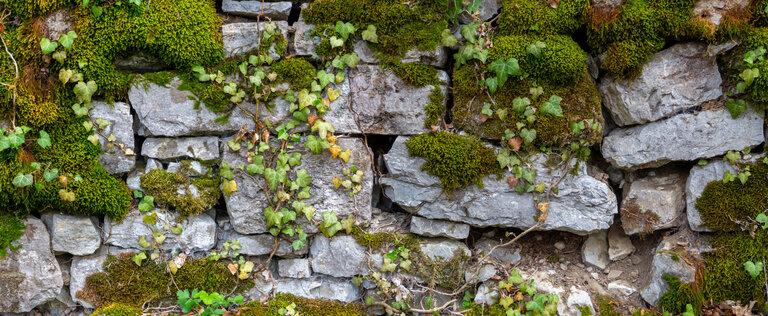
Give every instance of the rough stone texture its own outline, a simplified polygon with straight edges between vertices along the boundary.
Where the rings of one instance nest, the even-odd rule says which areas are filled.
[[[439,260],[448,261],[455,257],[457,255],[462,254],[468,257],[472,254],[471,252],[464,243],[453,240],[445,239],[428,239],[420,241],[419,246],[420,252],[428,258],[433,261]]]
[[[621,227],[614,225],[608,232],[608,256],[611,261],[616,261],[624,259],[635,251],[635,247],[633,245],[631,240],[625,233]]]
[[[335,300],[348,303],[359,299],[361,296],[360,289],[349,280],[324,277],[315,277],[307,279],[294,279],[288,278],[276,280],[275,292],[280,293],[286,293],[301,297],[316,299]]]
[[[570,292],[567,299],[566,303],[568,310],[568,315],[585,315],[581,313],[581,312],[584,307],[588,308],[588,310],[592,313],[588,315],[595,315],[595,310],[593,306],[591,298],[588,292],[571,285]]]
[[[219,137],[189,137],[187,138],[148,138],[144,141],[141,154],[147,157],[163,160],[186,158],[205,160],[214,160],[220,157]]]
[[[330,110],[325,115],[326,120],[332,124],[338,133],[356,133],[398,135],[409,135],[421,133],[427,130],[424,126],[425,113],[424,108],[428,101],[434,86],[414,87],[405,83],[392,72],[375,65],[360,65],[349,71],[349,92],[348,103],[338,102],[338,106],[332,105]],[[446,95],[448,76],[444,71],[438,71],[438,76],[442,83],[441,88],[442,94]]]
[[[474,284],[487,281],[496,275],[497,271],[496,267],[491,264],[485,264],[487,265],[482,265],[479,269],[466,271],[464,275],[465,277],[465,282]]]
[[[626,233],[630,235],[641,233],[650,233],[657,230],[675,227],[679,225],[683,219],[685,208],[685,184],[686,176],[679,172],[661,172],[652,174],[646,177],[632,181],[625,185],[621,210],[622,225]]]
[[[478,18],[483,21],[487,21],[493,17],[500,11],[501,5],[499,0],[483,0],[480,5]],[[463,24],[470,24],[474,19],[466,12],[459,16],[459,21]]]
[[[226,241],[240,241],[240,248],[239,253],[244,255],[255,256],[269,255],[273,249],[275,241],[275,237],[269,234],[253,235],[245,235],[239,234],[231,230],[223,230],[218,239],[217,248],[221,249]],[[291,257],[302,256],[308,252],[308,246],[296,251],[293,250],[290,243],[285,240],[281,240],[275,255],[279,257]]]
[[[101,239],[100,232],[94,224],[94,219],[87,217],[69,215],[52,213],[46,213],[41,216],[49,231],[51,236],[51,247],[53,251],[64,252],[79,256],[92,254],[101,246]]]
[[[667,283],[663,280],[663,276],[669,274],[678,277],[684,283],[689,283],[694,281],[696,272],[695,266],[689,265],[690,260],[680,260],[680,258],[686,258],[690,257],[699,258],[702,252],[709,251],[710,247],[703,241],[698,239],[696,235],[688,230],[684,230],[673,235],[666,237],[662,240],[654,253],[649,284],[641,290],[641,297],[648,303],[652,305],[656,305],[660,297],[668,288]]]
[[[127,103],[117,102],[110,104],[103,102],[93,102],[93,106],[90,112],[91,120],[95,122],[99,118],[107,121],[109,125],[100,131],[99,142],[104,153],[100,155],[99,160],[106,170],[112,174],[123,174],[129,172],[134,168],[136,159],[135,154],[135,146],[133,124],[133,118],[130,112],[130,108]],[[106,137],[114,135],[116,140],[112,142],[107,141]],[[97,128],[97,124],[94,124],[94,128]]]
[[[493,253],[490,254],[490,257],[498,260],[503,263],[515,264],[522,259],[520,252],[521,252],[520,248],[514,245],[510,245],[508,246],[496,248]],[[495,240],[489,239],[482,239],[475,243],[475,253],[488,253],[494,247],[500,244],[500,242]]]
[[[637,78],[628,79],[617,77],[606,77],[599,84],[605,105],[609,110],[616,124],[622,126],[652,122],[675,114],[697,106],[704,102],[718,98],[722,95],[721,85],[722,81],[716,61],[716,56],[709,53],[706,45],[698,43],[687,43],[675,45],[654,55],[652,59],[644,65],[641,73]]]
[[[351,277],[359,274],[363,274],[367,271],[365,263],[367,255],[365,249],[355,241],[354,237],[348,236],[337,236],[329,239],[319,234],[314,237],[310,249],[311,261],[311,267],[314,272],[336,277]]]
[[[350,214],[354,214],[359,221],[365,222],[371,219],[371,206],[373,183],[373,173],[368,149],[362,140],[356,138],[338,137],[337,142],[342,148],[351,150],[352,154],[348,164],[338,159],[334,160],[328,154],[314,155],[306,151],[302,157],[302,164],[296,168],[306,169],[312,177],[312,184],[311,197],[304,202],[308,205],[313,205],[318,211],[315,216],[318,221],[322,219],[322,211],[335,211],[339,218],[345,218]],[[238,191],[229,196],[225,196],[226,207],[233,227],[238,232],[242,234],[258,234],[267,232],[263,210],[268,204],[262,188],[264,179],[260,177],[252,177],[237,171],[234,179],[238,186]],[[352,165],[356,166],[366,174],[362,186],[363,190],[350,199],[346,192],[335,188],[332,184],[332,178],[341,174],[341,170]],[[246,163],[244,155],[233,152],[225,148],[223,158],[233,169]]]
[[[50,241],[50,236],[43,222],[31,216],[25,219],[26,229],[17,243],[21,248],[10,253],[7,257],[0,261],[0,311],[14,313],[30,312],[33,308],[57,297],[63,285],[62,273],[56,259],[51,252]]]
[[[166,239],[162,246],[164,250],[180,250],[186,253],[211,250],[216,242],[216,223],[209,215],[204,213],[193,217],[189,217],[179,222],[182,226],[182,233],[178,236],[168,231],[165,233]],[[104,225],[105,243],[111,245],[123,248],[141,249],[138,242],[140,236],[146,236],[149,241],[153,236],[148,224],[143,223],[143,215],[134,209],[122,222],[114,222],[106,217]],[[163,231],[163,225],[168,222],[171,227],[176,224],[176,214],[158,211],[156,229]]]
[[[736,172],[736,168],[728,163],[721,160],[714,160],[703,166],[694,166],[690,171],[686,184],[685,192],[686,194],[686,208],[688,222],[691,229],[700,232],[709,232],[711,230],[705,226],[698,210],[696,207],[696,202],[703,192],[707,184],[713,181],[717,181],[722,180],[726,171]]]
[[[77,292],[83,289],[85,285],[86,278],[90,275],[103,271],[103,264],[109,254],[105,246],[96,253],[88,256],[73,256],[71,270],[70,294],[74,301],[82,305],[87,308],[92,308],[94,307],[92,303],[77,297]]]
[[[287,20],[293,4],[289,1],[285,2],[267,2],[255,0],[246,0],[242,1],[238,0],[223,0],[222,5],[222,10],[224,13],[241,16],[252,18],[266,17],[272,20]]]
[[[189,99],[193,94],[188,91],[177,90],[181,82],[175,77],[167,87],[161,86],[153,83],[141,82],[133,85],[128,94],[130,102],[136,113],[139,124],[138,134],[144,136],[184,136],[204,134],[214,134],[233,133],[244,127],[250,130],[254,128],[253,120],[244,112],[238,108],[234,110],[227,121],[223,124],[214,121],[221,115],[212,112],[203,105],[196,106],[196,101]]]
[[[518,194],[511,189],[505,180],[498,180],[494,177],[486,177],[483,181],[484,187],[471,186],[451,193],[443,192],[439,179],[422,171],[423,159],[409,156],[405,143],[406,137],[398,137],[389,153],[383,155],[388,172],[380,181],[383,186],[385,195],[409,212],[426,218],[451,220],[481,227],[491,226],[528,228],[536,224],[534,218],[537,213],[532,194]],[[549,214],[541,229],[546,230],[562,230],[584,235],[596,231],[609,228],[618,209],[616,197],[608,185],[588,175],[586,171],[586,165],[581,164],[575,175],[567,175],[559,185],[559,194],[551,197]],[[545,160],[544,156],[538,156],[533,161],[538,173],[538,182],[551,183],[562,174],[559,170],[553,171],[544,164]]]
[[[596,233],[589,235],[583,244],[582,249],[582,260],[584,263],[592,265],[601,269],[605,269],[610,262],[608,254],[608,244],[606,231],[601,231]]]
[[[747,9],[750,4],[750,0],[703,0],[701,1],[697,1],[694,6],[693,13],[695,17],[701,18],[711,23],[716,26],[720,25],[723,15],[731,11],[739,11]]]
[[[469,234],[470,226],[465,224],[449,222],[451,221],[435,220],[429,219],[417,216],[412,216],[410,227],[410,232],[416,234],[429,237],[446,237],[456,239],[463,239],[467,238]]]
[[[165,64],[159,59],[153,56],[141,53],[137,53],[126,57],[117,57],[114,63],[116,69],[129,72],[140,73],[158,72],[159,71],[171,69],[170,67]]]
[[[624,296],[628,296],[633,294],[638,290],[635,288],[630,284],[624,281],[618,280],[620,281],[614,281],[609,283],[607,286],[608,291],[619,294]]]
[[[281,277],[294,278],[306,278],[310,277],[311,273],[310,262],[308,259],[283,259],[278,261],[278,272]]]
[[[442,46],[438,46],[435,50],[429,51],[409,50],[405,55],[401,62],[406,63],[418,62],[436,67],[444,67],[446,64],[448,59],[448,55]],[[353,44],[354,52],[359,56],[362,63],[374,64],[378,64],[379,61],[374,52],[365,41],[358,41]]]
[[[299,56],[309,56],[316,59],[318,57],[315,51],[315,48],[321,41],[320,37],[314,36],[313,37],[312,32],[315,28],[313,24],[306,24],[303,20],[299,20],[291,26],[294,30],[293,43],[293,49],[295,54]]]
[[[591,0],[591,5],[596,9],[598,9],[604,11],[610,11],[619,7],[623,2],[623,0]]]
[[[288,40],[288,23],[285,21],[276,21],[274,22],[245,22],[224,24],[222,27],[222,33],[225,53],[226,57],[232,57],[246,54],[258,48],[261,42],[261,31],[266,23],[275,23],[280,33]],[[270,49],[270,53],[275,58],[280,57],[274,51],[274,47]]]
[[[44,36],[52,40],[58,40],[60,36],[64,34],[70,30],[72,26],[72,18],[67,10],[59,10],[47,16],[44,21],[43,28]]]
[[[763,124],[764,120],[763,115],[750,109],[734,120],[726,109],[709,110],[691,114],[680,114],[667,119],[639,126],[614,129],[603,139],[602,150],[603,157],[615,166],[624,169],[635,169],[661,166],[671,161],[692,161],[701,158],[708,158],[723,154],[729,150],[739,150],[761,144],[764,140]]]

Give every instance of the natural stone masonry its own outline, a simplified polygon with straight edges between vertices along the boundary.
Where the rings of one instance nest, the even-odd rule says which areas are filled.
[[[443,47],[438,47],[434,50],[430,51],[411,50],[406,52],[401,62],[404,63],[421,63],[441,68],[445,66],[448,60],[448,55]],[[363,63],[378,64],[379,62],[374,51],[370,48],[366,42],[362,41],[357,41],[354,45],[354,51]]]
[[[226,241],[238,241],[240,244],[240,248],[239,253],[244,255],[257,256],[267,255],[271,254],[275,243],[275,237],[269,234],[247,235],[238,234],[230,229],[222,231],[218,238],[217,249],[223,249],[223,246]],[[305,255],[308,251],[308,247],[305,247],[296,251],[293,250],[290,243],[285,240],[280,240],[278,248],[275,254],[278,257],[295,257]]]
[[[603,157],[616,167],[624,169],[634,169],[656,167],[663,165],[671,161],[692,161],[702,158],[708,158],[720,155],[730,150],[738,150],[759,145],[764,141],[763,115],[750,109],[734,120],[726,109],[722,108],[716,110],[682,114],[663,120],[633,127],[614,129],[604,139],[602,146]]]
[[[718,68],[715,54],[711,53],[706,45],[698,43],[687,43],[675,45],[654,55],[652,59],[644,65],[641,73],[638,77],[629,79],[613,77],[606,77],[600,83],[600,90],[603,96],[604,104],[609,110],[615,122],[620,126],[639,124],[655,121],[678,113],[697,106],[704,102],[718,98],[722,95],[721,85],[722,81]]]
[[[317,220],[322,220],[322,211],[334,211],[340,219],[345,218],[350,214],[354,214],[358,220],[364,222],[371,219],[371,205],[374,173],[371,168],[372,164],[369,152],[363,141],[357,138],[339,137],[336,142],[344,149],[350,149],[352,153],[350,160],[346,164],[339,159],[333,159],[326,153],[319,155],[314,155],[307,151],[303,152],[302,164],[295,168],[307,170],[312,179],[311,198],[304,201],[307,205],[313,205],[318,211],[315,216]],[[251,176],[243,172],[236,172],[234,179],[238,186],[238,191],[229,196],[225,196],[226,207],[234,230],[242,234],[259,234],[267,232],[263,209],[269,204],[263,191],[264,183],[263,177],[257,176]],[[354,166],[364,171],[364,179],[361,192],[350,198],[345,190],[334,188],[332,182],[333,177],[342,175],[342,169]],[[227,163],[234,168],[245,165],[246,161],[243,155],[236,153],[224,148],[223,161]],[[304,225],[305,230],[312,232],[317,230],[309,229]]]
[[[261,35],[266,23],[275,23],[279,32],[288,40],[288,23],[285,21],[277,21],[275,22],[244,22],[224,24],[222,27],[222,33],[225,53],[226,57],[232,57],[246,54],[259,48],[261,44]],[[274,45],[270,50],[274,58],[279,58],[279,55],[274,54]]]
[[[309,260],[305,259],[284,259],[278,261],[278,272],[281,277],[298,278],[307,278],[311,276],[311,271],[310,264]]]
[[[748,0],[701,0],[696,2],[693,9],[693,14],[717,26],[721,23],[723,15],[733,11],[738,12],[747,9],[752,1]]]
[[[99,158],[100,163],[104,166],[107,171],[113,174],[123,174],[132,170],[135,166],[136,159],[135,154],[135,146],[133,126],[133,117],[130,112],[130,108],[126,103],[120,102],[109,104],[105,102],[98,101],[93,103],[90,112],[91,121],[96,121],[101,118],[109,123],[99,134],[99,140],[101,147],[104,152]],[[114,134],[115,142],[109,142],[106,138]],[[98,124],[94,124],[96,129]]]
[[[213,249],[216,242],[216,223],[209,215],[203,214],[176,221],[176,214],[157,211],[157,222],[154,227],[157,230],[165,232],[166,240],[162,246],[164,250],[173,250],[178,247],[182,252],[191,253]],[[122,248],[141,249],[138,241],[141,236],[145,236],[148,241],[152,241],[152,231],[149,226],[143,222],[143,215],[134,210],[120,222],[115,222],[110,219],[106,219],[104,225],[105,243]],[[168,231],[162,230],[165,225],[172,227],[178,222],[182,225],[182,233],[178,236]]]
[[[626,234],[650,233],[656,230],[668,228],[677,227],[682,220],[685,209],[685,175],[677,172],[651,175],[631,182],[626,186],[621,211],[622,225]]]
[[[690,173],[685,186],[686,197],[687,217],[690,228],[695,231],[702,232],[707,232],[712,231],[705,226],[695,203],[705,190],[707,184],[713,181],[718,181],[722,180],[726,171],[736,173],[736,168],[728,163],[721,160],[716,160],[710,162],[704,166],[695,166],[691,168]]]
[[[340,133],[356,133],[398,135],[414,135],[428,130],[424,127],[425,113],[424,106],[429,103],[433,86],[414,87],[405,83],[392,72],[375,65],[359,65],[349,71],[349,95],[341,102],[335,102],[325,117],[336,129]],[[448,77],[446,72],[438,71],[438,76],[442,83],[441,88],[442,93],[446,94]]]
[[[430,237],[446,237],[456,239],[464,239],[469,236],[470,226],[462,223],[455,223],[448,221],[429,219],[417,216],[413,216],[410,225],[410,231],[415,234]]]
[[[161,86],[153,83],[143,82],[133,85],[128,94],[130,102],[136,112],[139,124],[138,134],[144,136],[188,136],[206,134],[219,134],[236,132],[242,127],[253,129],[254,125],[253,121],[239,108],[232,111],[227,121],[222,124],[215,121],[221,114],[213,113],[202,104],[197,105],[195,101],[189,98],[194,95],[188,91],[179,90],[178,87],[181,83],[178,78],[174,78],[167,86]]]
[[[349,280],[334,278],[316,276],[308,279],[298,279],[286,278],[276,280],[275,292],[280,293],[286,293],[301,297],[313,299],[318,299],[335,300],[348,303],[360,299],[361,296],[360,289]]]
[[[464,243],[458,241],[447,239],[426,239],[419,242],[419,251],[430,260],[435,261],[440,260],[445,261],[449,261],[458,255],[463,255],[467,257],[471,256],[472,253]]]
[[[314,272],[335,277],[352,277],[359,274],[364,274],[367,270],[366,260],[367,256],[365,249],[355,241],[354,237],[348,236],[337,236],[329,239],[322,235],[318,234],[313,239],[310,249],[310,261],[312,269]]]
[[[81,290],[85,287],[86,279],[90,275],[103,271],[103,264],[107,257],[107,249],[104,247],[94,254],[87,256],[75,256],[72,260],[71,271],[70,294],[74,301],[82,305],[87,308],[93,308],[93,305],[87,301],[77,297],[77,292]]]
[[[164,160],[186,158],[204,160],[212,160],[219,159],[220,155],[219,148],[219,137],[190,137],[188,138],[148,138],[144,141],[141,154],[146,157]]]
[[[587,264],[589,264],[601,269],[605,269],[610,262],[609,257],[609,249],[606,231],[602,231],[589,235],[582,245],[582,261]]]
[[[17,241],[20,248],[14,251],[0,261],[0,311],[14,313],[30,312],[33,308],[57,297],[63,286],[62,274],[57,261],[51,252],[50,241],[50,236],[43,222],[33,217],[27,217],[25,221],[26,228],[21,238]]]
[[[409,156],[405,143],[406,137],[398,137],[389,153],[384,155],[384,160],[389,173],[382,176],[381,180],[386,196],[406,210],[422,217],[467,223],[473,226],[486,227],[490,226],[527,228],[536,224],[534,219],[537,212],[532,194],[517,194],[507,183],[505,179],[497,179],[493,176],[487,177],[483,180],[483,188],[472,186],[452,192],[443,192],[439,179],[422,171],[423,159]],[[586,165],[582,164],[577,170],[576,175],[567,175],[559,185],[559,193],[552,196],[546,221],[541,226],[541,230],[562,230],[584,235],[595,231],[609,228],[618,209],[616,197],[608,185],[588,175]],[[560,171],[553,171],[544,164],[545,156],[538,156],[533,162],[538,174],[538,180],[547,183],[553,183],[555,179],[562,175]]]
[[[50,231],[51,239],[51,246],[53,251],[64,252],[79,256],[92,254],[100,247],[101,243],[100,233],[94,224],[93,219],[87,217],[62,214],[48,213],[42,215],[42,219]]]
[[[667,291],[668,287],[667,283],[663,280],[663,275],[671,275],[679,278],[682,283],[692,283],[695,279],[696,271],[696,267],[690,264],[694,260],[681,260],[681,258],[688,258],[692,257],[700,259],[701,253],[709,250],[709,246],[687,230],[683,230],[677,234],[664,238],[655,250],[652,263],[649,284],[641,290],[641,297],[647,302],[652,305],[656,305],[663,293]]]
[[[264,21],[267,18],[273,20],[287,20],[289,16],[292,5],[291,1],[277,2],[267,2],[256,0],[224,0],[222,3],[222,10],[224,13],[253,18],[257,18],[261,17]]]

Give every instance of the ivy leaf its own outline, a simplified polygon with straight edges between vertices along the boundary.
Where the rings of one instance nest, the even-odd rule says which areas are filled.
[[[45,149],[49,148],[51,145],[51,140],[49,134],[45,131],[40,129],[39,133],[39,137],[37,141],[37,144],[41,147]]]
[[[340,21],[337,21],[335,26],[335,30],[337,34],[339,34],[342,38],[344,40],[348,39],[349,35],[354,33],[357,29],[354,26],[354,25],[348,22],[345,23]]]
[[[768,217],[765,213],[761,213],[756,216],[755,221],[762,224],[762,228],[764,229],[768,229]]]
[[[540,109],[542,113],[547,114],[558,117],[562,117],[563,115],[562,109],[560,105],[562,98],[556,95],[552,95],[549,100],[543,103]]]
[[[367,29],[365,30],[361,33],[363,40],[374,43],[378,43],[378,37],[376,33],[377,29],[374,25],[368,25]]]
[[[524,128],[520,130],[520,136],[524,141],[527,145],[528,144],[532,143],[535,139],[537,134],[536,130]]]
[[[45,37],[41,39],[40,46],[43,54],[46,55],[53,53],[58,47],[58,43],[49,39]]]
[[[222,182],[222,192],[227,196],[231,196],[233,193],[238,191],[238,187],[236,181],[234,180],[226,180]]]
[[[60,80],[62,84],[64,84],[68,83],[73,76],[74,74],[74,70],[68,69],[61,69],[59,73],[59,80]]]
[[[328,133],[333,133],[335,130],[332,124],[331,124],[320,119],[317,119],[314,123],[311,129],[312,132],[317,132],[319,137],[323,139],[327,138]]]
[[[313,135],[309,135],[306,140],[305,143],[305,147],[309,149],[313,154],[319,154],[325,149],[329,148],[330,146],[326,140],[316,137]]]
[[[326,87],[326,86],[334,81],[334,75],[332,74],[327,73],[323,70],[319,70],[316,76],[319,81],[321,89]]]
[[[338,231],[342,229],[342,226],[337,217],[334,211],[327,211],[323,213],[323,221],[319,227],[321,231],[326,237],[330,238],[334,236]]]
[[[495,77],[490,77],[485,79],[485,86],[487,87],[490,94],[494,94],[497,91],[499,83],[498,84],[498,79]]]
[[[147,257],[145,253],[144,252],[140,252],[132,256],[132,260],[137,266],[141,266],[143,261],[147,259]]]
[[[296,172],[296,183],[302,188],[309,187],[311,184],[312,178],[309,174],[305,169],[301,169]]]
[[[57,51],[59,52],[55,52],[52,54],[52,58],[58,62],[58,63],[63,64],[65,61],[67,57],[67,55],[65,51]]]
[[[477,29],[479,25],[478,23],[471,23],[473,24],[464,25],[461,27],[460,32],[463,38],[468,42],[473,44],[477,43]]]
[[[449,47],[454,47],[458,44],[458,40],[449,29],[444,29],[441,34],[441,42],[442,46]]]
[[[726,107],[731,115],[732,118],[735,119],[739,117],[742,113],[746,111],[747,107],[747,103],[743,100],[737,99],[728,99],[726,102]]]
[[[43,173],[43,177],[46,182],[49,182],[55,180],[58,176],[58,169],[54,168],[52,169],[45,169]]]
[[[93,95],[97,90],[97,84],[92,80],[87,83],[83,82],[78,82],[74,89],[74,93],[76,94],[78,101],[83,103],[90,104]]]
[[[264,171],[264,177],[268,184],[270,188],[270,190],[274,191],[278,188],[277,187],[281,182],[278,173],[275,169],[271,168],[266,168]]]
[[[763,263],[762,261],[756,262],[748,261],[743,263],[744,268],[746,271],[753,279],[756,278],[762,273],[763,269]]]
[[[60,37],[58,41],[67,50],[71,48],[75,39],[77,38],[77,35],[75,31],[69,31],[69,32],[61,36]]]
[[[754,79],[758,78],[760,75],[759,69],[755,68],[750,68],[752,69],[747,69],[743,70],[739,77],[744,81],[747,86],[749,86],[753,83]]]
[[[33,178],[32,174],[28,174],[18,173],[15,177],[12,182],[13,185],[20,188],[29,186],[33,184]]]
[[[542,49],[546,47],[546,44],[540,41],[537,41],[537,42],[530,44],[527,49],[527,52],[535,57],[539,57],[541,55]]]
[[[491,104],[486,102],[485,102],[481,110],[481,114],[485,115],[487,117],[491,117],[493,114],[494,113],[492,109],[491,108]]]
[[[511,59],[505,60],[501,59],[497,60],[490,64],[489,69],[495,73],[498,80],[498,85],[503,86],[506,82],[509,76],[518,76],[521,74],[519,65],[518,60],[514,58],[509,58]]]
[[[340,47],[344,45],[344,40],[336,37],[337,36],[333,36],[329,39],[331,47],[334,48]]]
[[[513,110],[515,111],[517,115],[521,115],[525,112],[526,108],[531,104],[531,100],[526,97],[523,98],[517,97],[513,100]]]

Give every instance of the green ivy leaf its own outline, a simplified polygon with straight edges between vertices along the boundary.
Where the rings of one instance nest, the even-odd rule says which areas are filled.
[[[58,47],[58,43],[55,42],[45,37],[41,39],[40,46],[43,54],[46,55],[53,53]]]
[[[748,261],[743,263],[744,268],[749,275],[754,279],[756,278],[762,273],[763,269],[763,263],[762,261],[756,262]]]
[[[39,133],[39,137],[37,141],[37,144],[41,147],[45,149],[49,148],[51,145],[51,140],[49,134],[45,131],[40,129]]]
[[[524,128],[520,130],[520,136],[524,141],[527,145],[528,144],[532,143],[535,139],[537,134],[536,130]]]
[[[277,187],[281,182],[279,178],[278,173],[275,169],[270,168],[266,168],[264,171],[264,177],[267,182],[269,186],[271,191],[276,191]]]
[[[342,226],[337,217],[334,211],[327,211],[323,213],[323,221],[319,227],[321,231],[326,237],[330,238],[334,236],[338,231],[342,229]]]
[[[518,60],[514,58],[509,58],[511,59],[505,60],[501,59],[497,60],[490,64],[489,69],[495,73],[498,80],[498,85],[503,86],[506,82],[509,76],[517,76],[521,75],[521,73],[519,65]]]
[[[335,36],[333,36],[329,39],[331,47],[334,48],[340,47],[344,45],[344,40]]]
[[[32,174],[28,174],[18,173],[14,178],[12,181],[12,184],[17,187],[21,188],[29,186],[33,184],[33,178]]]
[[[93,94],[97,91],[97,85],[95,81],[92,80],[87,83],[83,82],[78,82],[73,91],[77,97],[78,101],[86,104],[90,104],[92,99]]]
[[[732,118],[735,119],[739,117],[742,113],[746,111],[747,107],[747,103],[743,100],[737,99],[728,99],[726,102],[726,107],[731,115]]]
[[[361,33],[363,40],[374,43],[378,43],[378,37],[376,33],[377,29],[374,25],[368,25],[367,29],[365,30]]]
[[[487,87],[490,94],[494,94],[497,91],[499,83],[498,84],[498,79],[495,77],[490,77],[485,79],[485,86]]]
[[[296,171],[296,183],[302,188],[309,187],[311,184],[312,178],[309,174],[305,169],[301,169]]]
[[[43,173],[43,177],[46,182],[49,182],[55,180],[58,176],[58,169],[54,168],[50,169],[45,169]]]
[[[549,100],[544,102],[541,107],[540,110],[542,113],[558,117],[562,117],[563,113],[562,109],[560,105],[562,98],[556,95],[552,95]]]
[[[442,46],[447,47],[454,47],[458,44],[458,40],[449,29],[444,29],[441,34],[441,42]]]
[[[481,114],[486,115],[484,116],[490,117],[492,116],[494,112],[493,111],[491,108],[491,104],[487,102],[485,102],[481,110]]]
[[[71,48],[74,42],[74,39],[78,38],[77,37],[77,35],[75,31],[69,31],[69,32],[59,37],[59,43],[67,50]]]
[[[339,34],[343,40],[344,40],[348,39],[349,35],[354,33],[357,30],[352,23],[346,22],[337,21],[335,26],[335,30],[337,34]]]
[[[140,252],[132,256],[132,260],[137,266],[141,266],[143,261],[147,259],[147,257],[145,253],[144,252]]]

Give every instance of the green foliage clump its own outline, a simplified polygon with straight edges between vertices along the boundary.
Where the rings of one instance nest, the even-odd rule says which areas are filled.
[[[385,67],[391,70],[392,72],[406,83],[412,86],[419,87],[430,85],[436,86],[440,84],[440,80],[438,78],[437,70],[431,66],[419,62],[405,63],[393,60],[384,63]]]
[[[57,10],[68,6],[72,6],[77,3],[75,0],[0,0],[0,8],[4,7],[9,9],[13,15],[22,20],[26,20],[35,17],[44,16]]]
[[[761,261],[768,256],[768,234],[761,230],[756,233],[754,238],[747,233],[741,232],[718,232],[710,240],[715,251],[704,255],[705,260],[704,281],[704,292],[707,299],[711,299],[718,302],[726,300],[731,300],[745,302],[756,301],[758,306],[762,306],[765,302],[765,289],[763,277],[753,278],[745,271],[743,264],[747,261]]]
[[[7,250],[12,247],[12,243],[17,240],[21,237],[25,229],[25,225],[23,221],[19,218],[13,215],[5,214],[0,214],[0,259],[1,259],[8,255]]]
[[[17,110],[18,118],[20,123],[28,126],[38,128],[55,122],[60,119],[59,114],[59,105],[53,102],[48,101],[34,102],[28,98],[21,98],[17,100]]]
[[[502,5],[501,15],[499,19],[499,33],[506,35],[530,33],[543,34],[563,34],[568,35],[574,33],[584,25],[590,4],[590,0],[581,0],[561,1],[554,7],[547,0],[505,0]]]
[[[418,239],[414,235],[396,232],[374,232],[372,233],[364,231],[361,227],[355,226],[352,231],[352,236],[356,241],[359,244],[367,248],[380,251],[385,249],[389,245],[395,245],[399,246],[401,245],[415,252]]]
[[[143,314],[143,310],[137,307],[125,304],[117,303],[112,303],[99,308],[89,315],[92,316],[139,316]]]
[[[686,305],[691,305],[698,314],[704,301],[704,299],[701,290],[698,288],[696,283],[686,284],[681,282],[680,278],[673,275],[665,274],[662,279],[668,284],[668,290],[660,297],[658,305],[666,312],[669,312],[676,315],[686,312]]]
[[[738,181],[725,182],[721,181],[715,181],[708,184],[702,194],[696,202],[696,206],[706,226],[716,231],[741,231],[741,226],[737,223],[749,223],[758,214],[768,209],[768,165],[758,163],[749,166],[751,175],[745,183]]]
[[[503,36],[494,38],[494,47],[489,51],[488,64],[496,60],[514,58],[518,60],[520,67],[531,80],[559,85],[570,85],[579,81],[587,68],[587,55],[572,38],[565,36],[552,35],[544,36],[518,35],[514,36]],[[538,42],[546,44],[538,57],[528,52],[529,46]]]
[[[138,307],[148,302],[153,302],[166,299],[174,299],[176,286],[180,288],[195,288],[206,291],[226,293],[241,292],[253,286],[253,281],[241,281],[235,276],[231,274],[223,262],[213,262],[204,258],[200,259],[188,258],[184,264],[171,279],[171,275],[167,272],[165,266],[150,260],[139,266],[131,259],[132,254],[124,254],[117,256],[110,256],[104,263],[104,271],[92,275],[87,278],[84,289],[77,293],[77,296],[90,302],[97,306],[103,306],[113,303],[120,303]]]
[[[314,66],[305,59],[293,57],[294,58],[286,58],[279,61],[272,65],[271,70],[278,74],[278,80],[289,83],[294,90],[298,90],[306,88],[310,88],[311,84],[314,80],[317,72]]]
[[[616,307],[617,303],[613,301],[610,297],[601,295],[596,298],[598,316],[619,316],[623,315],[620,312],[616,311]]]
[[[754,68],[758,69],[760,76],[754,79],[752,85],[748,90],[747,94],[748,100],[758,105],[764,105],[768,104],[768,76],[763,74],[768,74],[768,60],[763,59],[755,63]],[[746,35],[742,46],[744,50],[751,50],[761,48],[768,48],[768,28],[764,27],[759,28],[752,28]],[[736,57],[739,66],[743,65],[742,58]],[[739,49],[737,53],[742,53],[739,55],[743,56],[743,52]]]
[[[458,248],[450,259],[436,258],[434,261],[419,251],[414,252],[415,258],[413,265],[416,269],[416,274],[426,282],[432,288],[436,287],[449,290],[459,288],[464,282],[464,273],[467,267],[470,258],[461,250]]]
[[[199,214],[208,210],[214,206],[221,195],[218,178],[208,175],[200,177],[191,177],[183,166],[178,172],[170,172],[160,169],[155,169],[141,176],[141,185],[147,195],[154,196],[157,202],[162,205],[166,205],[175,209],[183,216],[187,216]],[[197,188],[196,194],[190,190],[190,185]],[[178,190],[182,190],[185,194],[180,194]]]
[[[118,71],[112,63],[117,57],[132,51],[142,51],[159,59],[164,63],[177,69],[185,69],[198,64],[206,65],[216,63],[222,60],[224,56],[223,46],[220,31],[221,19],[216,13],[214,0],[154,0],[142,2],[140,10],[128,10],[115,6],[105,7],[101,16],[95,17],[85,8],[74,10],[75,30],[79,36],[72,50],[72,55],[68,60],[72,69],[77,69],[79,61],[88,62],[82,69],[85,79],[96,81],[102,94],[111,95],[123,93],[128,89],[132,79],[131,75]]]
[[[422,167],[426,172],[439,178],[444,189],[449,191],[462,188],[472,184],[482,186],[482,179],[488,175],[501,173],[501,169],[496,160],[496,155],[493,149],[485,146],[478,138],[471,136],[463,136],[447,132],[421,134],[410,138],[406,143],[409,155],[424,158],[426,161]]]
[[[364,0],[320,0],[311,2],[308,7],[302,13],[307,22],[321,26],[334,24],[338,21],[349,22],[355,25],[356,29],[363,30],[369,25],[373,25],[377,28],[378,43],[368,43],[373,49],[386,55],[402,57],[409,50],[415,48],[426,51],[433,50],[438,46],[441,40],[441,32],[449,26],[445,16],[447,1],[442,0],[434,1],[423,0],[406,2],[396,1]]]
[[[712,31],[702,27],[691,17],[695,0],[630,0],[624,2],[617,12],[593,12],[587,27],[587,40],[594,53],[599,54],[605,53],[605,58],[600,66],[609,73],[616,75],[626,75],[635,71],[655,53],[659,51],[664,47],[667,40],[674,40],[686,38],[699,39],[712,36]]]
[[[280,316],[285,315],[278,312],[294,303],[296,312],[301,315],[332,316],[361,316],[366,315],[363,305],[355,303],[346,304],[336,301],[331,301],[316,299],[309,299],[295,296],[289,294],[281,293],[276,295],[265,303],[253,301],[241,306],[238,310],[240,316]]]
[[[425,121],[424,123],[426,128],[430,128],[431,126],[439,124],[443,119],[446,109],[445,98],[442,91],[436,86],[430,94],[429,98],[429,102],[425,106]]]

